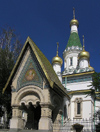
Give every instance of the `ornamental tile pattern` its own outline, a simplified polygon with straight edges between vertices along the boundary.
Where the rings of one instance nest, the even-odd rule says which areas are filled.
[[[31,54],[31,56],[30,54],[27,60],[23,69],[24,70],[22,70],[17,82],[17,91],[23,87],[26,86],[30,85],[34,85],[38,86],[42,88],[43,84],[43,79],[41,71],[39,68],[38,63],[37,65],[35,57]]]
[[[76,32],[72,32],[74,33],[71,33],[67,44],[66,49],[69,47],[75,46],[82,47],[79,37],[79,36]]]

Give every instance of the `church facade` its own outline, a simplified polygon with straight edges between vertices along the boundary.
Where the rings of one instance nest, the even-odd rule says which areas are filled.
[[[26,129],[31,130],[55,131],[60,131],[60,124],[62,124],[62,128],[67,127],[68,123],[67,121],[75,119],[80,120],[86,119],[88,120],[93,118],[94,110],[94,96],[86,96],[90,91],[90,87],[88,87],[92,81],[92,75],[94,72],[94,68],[90,66],[90,57],[89,52],[85,51],[84,40],[83,36],[83,47],[80,41],[78,34],[78,24],[79,26],[78,20],[76,20],[74,16],[70,23],[71,30],[69,39],[66,48],[63,53],[64,63],[64,70],[65,71],[61,72],[62,63],[63,63],[62,59],[58,56],[58,46],[57,48],[57,52],[56,56],[52,60],[52,65],[41,51],[33,41],[28,37],[17,60],[15,65],[11,73],[5,86],[4,92],[8,86],[11,86],[12,92],[12,97],[11,101],[12,109],[12,118],[10,122],[10,131],[18,131]],[[84,124],[78,122],[74,122],[74,123],[70,125],[70,130],[73,132],[76,130],[78,132],[85,128]],[[98,100],[96,104],[96,109],[98,109],[100,105]],[[80,126],[79,127],[78,131],[77,130],[76,126]],[[65,124],[62,123],[65,122]]]

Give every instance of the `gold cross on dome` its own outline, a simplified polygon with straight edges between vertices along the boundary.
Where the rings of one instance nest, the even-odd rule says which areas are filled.
[[[59,42],[57,42],[57,55],[58,57],[58,52]]]
[[[75,8],[73,6],[73,17],[75,20]]]
[[[85,47],[84,44],[84,35],[82,36],[83,38],[83,51]]]

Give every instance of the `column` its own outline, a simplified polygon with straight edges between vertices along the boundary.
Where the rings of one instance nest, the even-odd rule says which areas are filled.
[[[39,123],[39,130],[52,130],[53,126],[52,128],[52,119],[51,118],[52,114],[52,110],[53,106],[50,104],[41,104],[41,117]]]
[[[24,127],[24,123],[22,119],[22,112],[19,108],[18,106],[14,106],[13,108],[12,106],[12,119],[10,121],[10,129],[14,129],[16,132],[17,130],[18,129],[23,129]],[[9,130],[11,131],[13,130]]]

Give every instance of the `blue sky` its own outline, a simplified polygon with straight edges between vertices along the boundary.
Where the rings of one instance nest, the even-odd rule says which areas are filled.
[[[20,34],[20,38],[22,39],[23,45],[29,35],[31,38],[45,55],[49,60],[51,62],[52,58],[56,55],[56,42],[59,42],[59,56],[63,58],[62,54],[67,44],[69,37],[70,33],[70,29],[69,25],[70,21],[73,17],[73,7],[75,7],[75,14],[76,18],[79,22],[79,36],[82,44],[82,35],[86,36],[85,37],[85,48],[90,54],[90,65],[94,68],[96,72],[100,72],[100,0],[0,0],[0,26],[1,28],[6,26],[6,25],[10,26],[15,29],[17,34]]]

